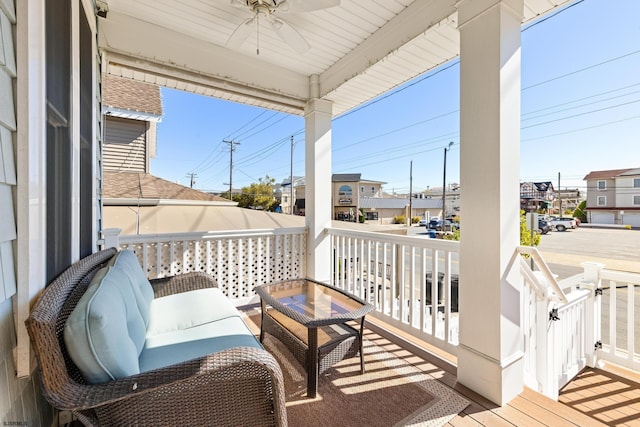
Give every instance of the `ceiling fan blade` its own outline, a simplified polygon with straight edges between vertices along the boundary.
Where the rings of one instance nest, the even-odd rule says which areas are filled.
[[[246,0],[230,0],[230,4],[235,7],[247,7],[247,3]]]
[[[271,18],[269,21],[273,29],[280,38],[295,51],[301,54],[307,51],[310,47],[310,45],[302,35],[289,24],[278,18]]]
[[[255,26],[254,27],[254,23],[255,17],[253,18],[249,18],[242,22],[234,31],[226,42],[226,46],[231,47],[238,47],[242,45],[253,31]]]
[[[307,12],[319,10],[329,8],[340,5],[340,0],[284,0],[279,3],[277,7],[280,11],[303,12]]]

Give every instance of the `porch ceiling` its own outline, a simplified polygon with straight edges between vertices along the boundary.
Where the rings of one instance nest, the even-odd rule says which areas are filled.
[[[457,56],[459,52],[456,0],[342,0],[340,6],[306,13],[287,12],[277,14],[301,33],[311,46],[304,54],[297,54],[265,25],[261,25],[259,40],[260,54],[256,54],[257,38],[254,32],[238,49],[225,47],[226,41],[238,25],[251,16],[247,9],[232,6],[230,0],[107,0],[108,12],[106,18],[99,18],[99,43],[106,55],[106,71],[111,74],[129,77],[161,85],[270,109],[300,115],[308,99],[318,97],[334,101],[333,115],[339,115]],[[573,0],[525,0],[524,21],[529,21]],[[318,75],[318,93],[312,93],[309,78]]]

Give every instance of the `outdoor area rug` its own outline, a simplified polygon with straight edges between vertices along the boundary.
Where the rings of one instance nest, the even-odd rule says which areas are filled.
[[[466,407],[470,402],[413,364],[425,361],[376,334],[365,330],[364,348],[365,360],[365,374],[360,374],[360,358],[356,357],[344,360],[321,374],[318,383],[318,396],[313,399],[306,398],[306,373],[302,366],[279,340],[267,334],[264,343],[265,348],[272,353],[282,368],[285,383],[288,421],[290,426],[424,426],[435,427],[444,425]],[[259,329],[260,314],[249,315],[247,321]]]

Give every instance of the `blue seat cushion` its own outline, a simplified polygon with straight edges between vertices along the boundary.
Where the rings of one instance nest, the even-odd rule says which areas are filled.
[[[71,358],[78,367],[85,380],[90,384],[101,383],[139,373],[138,358],[145,344],[146,327],[128,277],[122,269],[107,266],[97,272],[87,289],[68,318],[64,328],[64,342]]]
[[[207,355],[216,352],[235,347],[246,347],[263,348],[259,341],[250,331],[240,316],[233,316],[186,329],[169,332],[147,338],[145,347],[140,355],[139,364],[141,372],[145,372]]]
[[[208,288],[175,294],[154,299],[150,306],[150,319],[147,329],[147,338],[157,335],[190,328],[233,316],[239,316],[240,314],[231,301],[217,288]]]
[[[134,252],[130,250],[122,250],[112,257],[107,266],[114,266],[122,270],[127,276],[130,281],[140,313],[142,315],[146,326],[149,322],[149,307],[154,297],[154,293],[151,285],[136,256]]]

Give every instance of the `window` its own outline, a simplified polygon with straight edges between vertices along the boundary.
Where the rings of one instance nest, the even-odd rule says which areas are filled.
[[[636,205],[640,205],[640,197],[639,195],[635,195],[634,197],[633,195],[633,204]]]
[[[46,4],[46,60],[47,64],[46,73],[47,132],[46,137],[46,193],[47,199],[46,210],[47,234],[46,232],[47,258],[46,278],[47,282],[60,274],[72,261],[72,184],[72,138],[70,124],[71,118],[71,4],[67,1],[61,2],[50,0]]]
[[[351,204],[352,202],[352,189],[349,185],[344,185],[339,188],[338,193],[338,198],[339,204]]]
[[[634,178],[633,181],[633,187],[636,188],[640,188],[640,178]]]
[[[93,205],[92,207],[94,182],[92,178],[94,153],[93,148],[93,112],[92,105],[94,98],[92,64],[92,34],[82,4],[80,4],[80,75],[80,196],[80,231],[79,240],[80,258],[86,257],[92,253],[95,238],[93,234]]]
[[[84,257],[93,251],[96,239],[95,233],[94,194],[95,133],[94,126],[95,78],[93,67],[95,60],[93,49],[94,38],[82,1],[75,0],[80,12],[74,21],[72,17],[72,7],[74,0],[47,0],[45,4],[46,70],[46,194],[46,282],[50,281],[70,265],[74,257]],[[72,34],[75,30],[79,42],[77,49],[72,49]],[[74,122],[74,110],[78,111],[78,120]],[[77,129],[79,138],[74,139],[74,133]]]
[[[600,190],[606,190],[606,181],[602,180],[598,180],[600,181],[597,181],[597,189]]]
[[[598,196],[597,199],[597,205],[600,206],[606,206],[606,196]]]
[[[363,186],[360,187],[360,192],[363,193],[365,192],[365,187]]]

